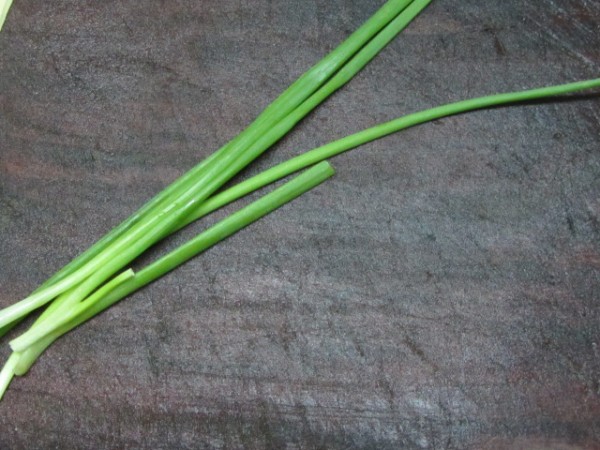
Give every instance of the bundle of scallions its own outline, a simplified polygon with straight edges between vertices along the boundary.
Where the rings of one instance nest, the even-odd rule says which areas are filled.
[[[591,80],[513,93],[498,94],[453,103],[407,115],[356,133],[302,154],[261,173],[224,191],[218,191],[224,184],[280,139],[318,105],[349,81],[422,11],[432,0],[389,0],[366,22],[345,41],[298,79],[272,103],[239,135],[178,179],[148,202],[139,210],[53,276],[28,297],[0,311],[0,334],[4,334],[29,314],[46,305],[46,309],[26,332],[9,342],[13,352],[0,373],[0,398],[14,376],[24,374],[49,345],[61,336],[133,292],[150,283],[220,241],[324,181],[334,173],[326,159],[397,131],[447,116],[492,106],[528,101],[600,87],[600,79]],[[135,273],[128,267],[148,248],[192,222],[245,195],[305,168],[305,172],[261,198],[214,225],[188,242]],[[5,17],[11,2],[6,0],[0,6],[0,20]]]

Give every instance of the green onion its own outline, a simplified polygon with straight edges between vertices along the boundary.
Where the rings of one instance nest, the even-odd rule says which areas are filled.
[[[593,89],[600,88],[600,78],[571,83],[508,93],[502,93],[455,102],[409,114],[385,123],[369,128],[309,151],[264,171],[226,190],[216,194],[201,204],[179,225],[178,230],[228,204],[250,193],[306,167],[390,134],[418,125],[446,117],[486,108],[523,102],[532,101]]]
[[[520,102],[532,101],[596,88],[600,88],[600,78],[583,81],[517,92],[496,94],[452,103],[410,114],[396,119],[364,130],[304,153],[269,169],[209,199],[201,205],[188,218],[186,223],[190,223],[252,191],[306,167],[390,134],[418,125],[446,117],[480,109]]]

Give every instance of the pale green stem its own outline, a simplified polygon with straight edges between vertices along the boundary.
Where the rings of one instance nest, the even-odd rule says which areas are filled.
[[[12,0],[0,0],[0,31],[1,31],[12,3]]]

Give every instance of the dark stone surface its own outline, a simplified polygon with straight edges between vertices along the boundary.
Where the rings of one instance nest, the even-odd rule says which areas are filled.
[[[0,448],[275,448],[279,449],[406,448],[600,449],[600,103],[597,95],[568,101],[490,110],[444,120],[383,139],[334,160],[338,173],[334,179],[193,261],[57,342],[25,377],[16,379],[0,405]],[[24,296],[167,183],[238,132],[286,86],[360,24],[383,2],[372,0],[298,1],[16,0],[0,37],[0,305],[4,307]],[[471,96],[595,77],[600,75],[600,2],[587,0],[437,0],[365,70],[238,179],[322,143],[407,112]],[[152,252],[153,257],[183,240],[184,236]]]

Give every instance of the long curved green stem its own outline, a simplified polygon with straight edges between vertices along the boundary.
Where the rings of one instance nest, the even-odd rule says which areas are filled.
[[[446,117],[480,109],[542,99],[596,88],[600,88],[600,78],[517,92],[497,94],[451,103],[410,114],[367,129],[319,147],[277,165],[224,191],[213,196],[197,207],[181,226],[182,227],[260,188],[311,165],[357,147],[361,145],[399,131],[421,124]]]

